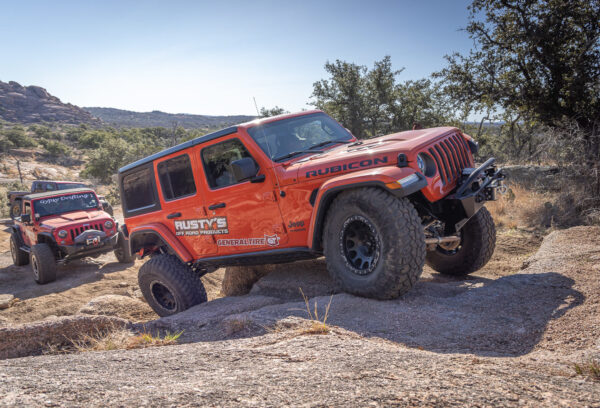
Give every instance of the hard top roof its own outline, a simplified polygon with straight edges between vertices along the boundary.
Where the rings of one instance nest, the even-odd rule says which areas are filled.
[[[38,193],[28,194],[22,198],[28,200],[33,200],[37,199],[50,197],[54,196],[70,194],[77,193],[85,193],[89,192],[94,193],[96,192],[92,189],[88,188],[76,188],[72,189],[68,189],[49,191]]]
[[[279,115],[274,117],[270,117],[261,119],[257,119],[217,131],[188,141],[146,157],[120,168],[118,172],[122,173],[137,167],[151,162],[155,160],[199,144],[206,142],[237,132],[239,127],[245,128],[289,118],[323,112],[319,110],[312,110],[295,113]]]

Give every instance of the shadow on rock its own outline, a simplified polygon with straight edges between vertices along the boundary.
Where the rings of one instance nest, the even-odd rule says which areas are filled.
[[[575,281],[555,272],[510,275],[494,280],[471,276],[464,279],[451,278],[436,274],[424,278],[404,297],[389,301],[378,301],[340,293],[328,276],[323,262],[307,261],[287,265],[260,279],[248,296],[227,297],[200,305],[174,316],[148,323],[145,327],[150,330],[184,330],[186,341],[209,341],[237,337],[249,337],[263,334],[283,319],[290,316],[307,318],[306,304],[299,297],[299,286],[309,295],[312,308],[316,300],[321,316],[331,299],[328,323],[368,337],[378,337],[413,347],[447,353],[473,353],[482,355],[509,356],[529,353],[540,340],[549,321],[559,318],[569,310],[583,303],[585,297],[572,287]]]

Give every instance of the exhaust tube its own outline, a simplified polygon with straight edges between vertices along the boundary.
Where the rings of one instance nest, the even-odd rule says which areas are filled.
[[[426,238],[424,242],[428,245],[438,245],[444,243],[455,243],[460,242],[460,238],[461,237],[453,235],[455,236],[438,237],[432,238]]]

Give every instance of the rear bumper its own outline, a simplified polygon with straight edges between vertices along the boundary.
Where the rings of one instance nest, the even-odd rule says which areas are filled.
[[[59,248],[62,252],[66,254],[63,259],[66,261],[111,251],[116,247],[118,238],[118,234],[114,234],[113,236],[103,238],[97,245],[75,244],[74,245],[60,246]]]
[[[459,184],[455,193],[447,198],[459,201],[467,217],[456,224],[456,230],[460,230],[470,218],[474,216],[484,205],[486,201],[493,201],[497,199],[498,190],[502,191],[504,188],[505,175],[502,170],[495,167],[495,158],[491,158],[476,169],[467,169],[463,170],[463,179]]]

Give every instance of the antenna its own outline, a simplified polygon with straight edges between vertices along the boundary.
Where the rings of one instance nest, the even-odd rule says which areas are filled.
[[[266,145],[270,160],[273,160],[273,156],[270,147],[269,141],[268,141],[264,132],[264,128],[263,127],[259,125],[259,128],[261,132],[262,137],[264,140]],[[280,197],[285,197],[285,193],[281,189],[280,184],[275,166],[272,167],[276,181],[279,192]],[[255,107],[257,114],[257,119],[260,119],[260,113],[257,104],[256,99],[253,95],[253,99]]]

